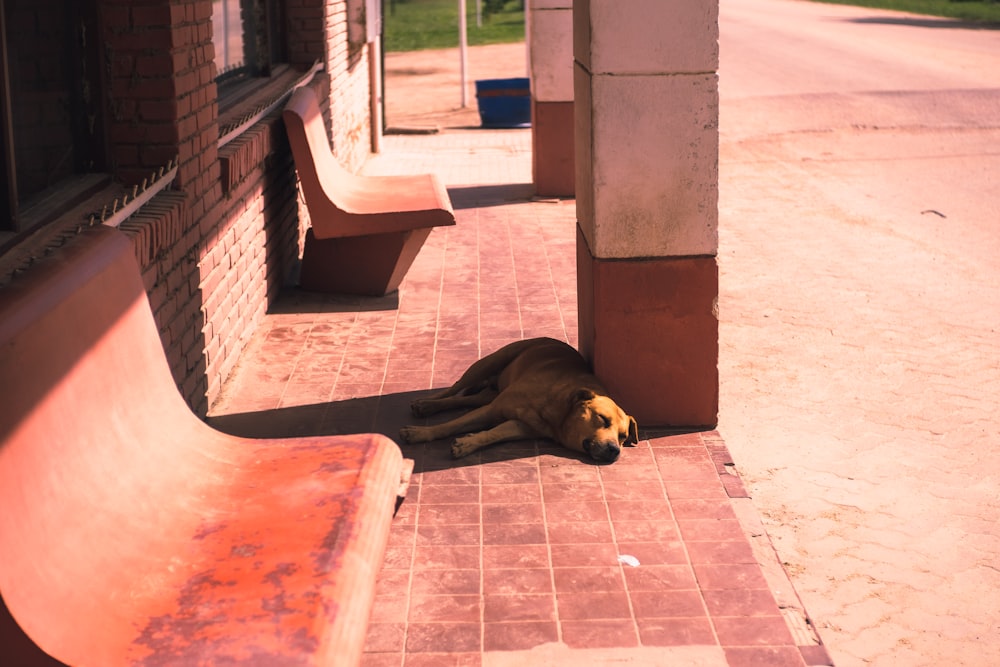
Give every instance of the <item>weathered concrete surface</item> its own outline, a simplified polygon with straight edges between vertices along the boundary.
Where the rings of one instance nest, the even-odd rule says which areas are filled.
[[[721,430],[774,542],[837,665],[1000,665],[1000,428],[1000,79],[1000,31],[975,29],[948,21],[858,8],[780,0],[722,0],[720,206]]]

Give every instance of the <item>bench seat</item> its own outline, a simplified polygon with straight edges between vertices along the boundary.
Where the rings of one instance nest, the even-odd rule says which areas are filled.
[[[51,664],[40,650],[69,665],[357,665],[360,661],[376,581],[407,462],[394,442],[378,434],[255,440],[226,435],[209,427],[190,411],[173,382],[128,239],[115,229],[97,228],[83,232],[0,292],[0,466],[0,641],[15,664]]]
[[[310,220],[301,267],[300,287],[314,291],[380,296],[396,290],[433,228],[455,224],[454,212],[447,191],[435,174],[367,176],[353,174],[342,166],[331,151],[316,93],[307,85],[293,92],[283,111],[283,117]]]

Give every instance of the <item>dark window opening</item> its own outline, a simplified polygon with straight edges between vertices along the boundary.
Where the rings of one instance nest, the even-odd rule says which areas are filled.
[[[41,209],[47,196],[54,188],[70,186],[82,176],[107,169],[101,93],[101,61],[99,48],[96,0],[0,0],[0,13],[2,17],[0,79],[0,143],[3,177],[0,181],[0,202],[4,209],[0,229],[18,232],[45,221],[29,214],[32,208]]]
[[[279,0],[213,0],[212,20],[218,83],[221,88],[228,88],[251,79],[271,76],[275,66],[286,61],[283,6]]]

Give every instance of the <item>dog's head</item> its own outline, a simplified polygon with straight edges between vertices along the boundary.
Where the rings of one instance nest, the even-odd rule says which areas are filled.
[[[562,444],[571,449],[583,452],[599,462],[609,463],[617,460],[623,446],[638,444],[638,436],[636,420],[624,412],[611,398],[596,393],[589,389],[582,389],[572,394],[570,410],[562,428]]]

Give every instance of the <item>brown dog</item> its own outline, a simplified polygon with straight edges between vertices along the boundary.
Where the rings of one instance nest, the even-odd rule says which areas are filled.
[[[615,462],[624,446],[638,443],[637,423],[612,400],[577,351],[565,343],[550,338],[537,338],[512,343],[474,363],[453,386],[427,399],[416,399],[411,405],[413,414],[422,417],[457,408],[475,408],[461,417],[436,425],[403,427],[400,434],[405,443],[422,443],[461,434],[452,445],[452,456],[459,458],[489,445],[511,440],[542,437],[551,439],[572,450],[582,452],[601,462]]]

